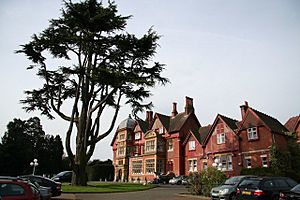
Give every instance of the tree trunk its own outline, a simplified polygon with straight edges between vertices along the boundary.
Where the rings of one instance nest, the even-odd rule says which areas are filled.
[[[83,138],[81,133],[78,133],[77,138],[76,151],[75,160],[75,164],[73,168],[72,185],[76,185],[85,186],[87,185],[87,178],[86,169],[87,163],[86,152],[84,146]]]

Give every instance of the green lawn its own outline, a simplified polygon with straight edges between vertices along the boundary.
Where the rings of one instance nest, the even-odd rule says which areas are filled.
[[[72,186],[68,184],[64,184],[62,185],[62,189],[63,193],[104,193],[123,192],[127,192],[134,191],[145,190],[150,189],[156,187],[155,185],[145,185],[139,184],[119,183],[98,183],[92,182],[94,183],[88,183],[88,186]]]

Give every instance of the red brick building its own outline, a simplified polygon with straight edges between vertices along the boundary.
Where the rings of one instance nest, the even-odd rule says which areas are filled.
[[[239,174],[238,165],[238,158],[237,156],[239,152],[239,140],[237,135],[238,121],[224,116],[219,114],[218,114],[203,144],[205,155],[205,159],[208,165],[211,166],[215,165],[219,169],[225,172],[228,176],[237,175]]]
[[[147,112],[146,121],[140,120],[135,121],[129,118],[121,122],[116,132],[112,142],[115,170],[115,180],[130,181],[140,181],[151,180],[156,176],[155,172],[166,173],[172,172],[177,175],[184,174],[185,170],[185,163],[183,143],[184,139],[189,134],[191,130],[199,130],[200,124],[194,113],[193,98],[186,97],[184,112],[178,113],[176,103],[173,103],[173,108],[170,117],[156,112],[153,117],[151,112]],[[138,153],[132,153],[133,151]]]
[[[297,116],[293,117],[292,117],[285,123],[285,127],[290,131],[288,132],[295,133],[296,137],[298,138],[297,142],[300,143],[300,115]]]
[[[237,134],[240,138],[239,145],[239,165],[246,168],[265,167],[269,167],[269,151],[272,144],[276,145],[282,149],[287,149],[287,137],[286,133],[288,130],[276,119],[270,116],[256,110],[248,106],[248,104],[246,101],[245,105],[241,106],[242,114],[242,120],[238,129]]]
[[[194,112],[193,99],[186,96],[184,112],[178,113],[176,103],[173,103],[173,107],[170,115],[165,115],[148,111],[145,120],[138,119],[134,121],[130,116],[119,124],[111,145],[113,149],[113,158],[115,169],[115,181],[132,181],[132,182],[153,180],[158,172],[166,174],[171,172],[177,175],[187,175],[191,172],[200,171],[212,166],[217,168],[225,172],[227,176],[238,175],[243,167],[249,168],[269,166],[269,150],[272,144],[276,144],[280,148],[287,149],[287,137],[285,133],[289,131],[279,121],[268,115],[249,107],[247,102],[240,107],[242,116],[240,121],[218,114],[212,125],[205,126],[201,126]],[[299,116],[297,120],[291,119],[288,124],[296,130],[299,130]]]

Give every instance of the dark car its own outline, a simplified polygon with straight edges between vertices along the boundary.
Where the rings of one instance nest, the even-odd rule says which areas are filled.
[[[40,200],[40,194],[36,186],[24,180],[19,179],[15,177],[0,177],[0,192],[1,200],[27,200]]]
[[[280,200],[300,200],[300,184],[298,184],[289,191],[285,192],[281,192],[280,195]]]
[[[34,183],[38,183],[41,186],[46,187],[50,187],[51,189],[52,197],[59,196],[60,196],[62,191],[61,190],[61,183],[50,179],[45,177],[34,175],[24,175],[19,177],[26,180],[28,180]]]
[[[296,185],[297,185],[297,182],[290,178],[286,177],[258,177],[254,178],[247,178],[245,179],[238,185],[237,190],[237,199],[242,200],[278,200],[280,192],[284,192],[288,191]]]
[[[70,183],[72,179],[72,171],[65,171],[58,173],[58,174],[51,178],[53,180],[59,182],[68,182]]]
[[[214,200],[235,200],[236,198],[236,190],[239,183],[246,178],[254,177],[256,176],[233,176],[225,181],[224,183],[219,186],[212,188],[211,193],[211,199]]]

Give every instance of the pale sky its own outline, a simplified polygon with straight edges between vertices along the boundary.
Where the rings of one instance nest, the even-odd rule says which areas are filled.
[[[154,111],[167,115],[171,114],[172,102],[178,102],[178,112],[183,112],[185,96],[193,97],[194,101],[195,112],[202,126],[213,123],[214,118],[219,113],[238,120],[241,119],[239,106],[248,100],[250,106],[274,117],[284,124],[288,118],[300,114],[300,1],[296,0],[190,0],[183,1],[174,0],[115,0],[118,6],[119,12],[124,15],[133,15],[128,24],[127,31],[141,36],[152,26],[162,37],[159,42],[160,47],[154,60],[166,64],[166,69],[163,74],[170,79],[171,83],[166,86],[153,89],[153,96],[148,100],[153,102],[155,106]],[[33,33],[39,33],[48,26],[48,19],[59,17],[62,0],[0,0],[0,56],[2,72],[0,76],[0,88],[2,92],[0,123],[0,137],[6,130],[6,125],[15,118],[25,120],[36,115],[41,118],[43,127],[47,134],[60,134],[64,141],[67,124],[58,118],[50,121],[36,113],[25,113],[19,101],[25,97],[23,91],[40,87],[42,83],[35,76],[35,72],[25,70],[29,63],[23,54],[14,54],[14,50],[19,49],[19,45],[27,43]],[[105,140],[98,143],[93,159],[112,159],[112,151],[110,144],[117,125],[114,130]],[[131,113],[129,107],[123,107],[118,118],[118,124]],[[144,118],[144,112],[139,117]]]

